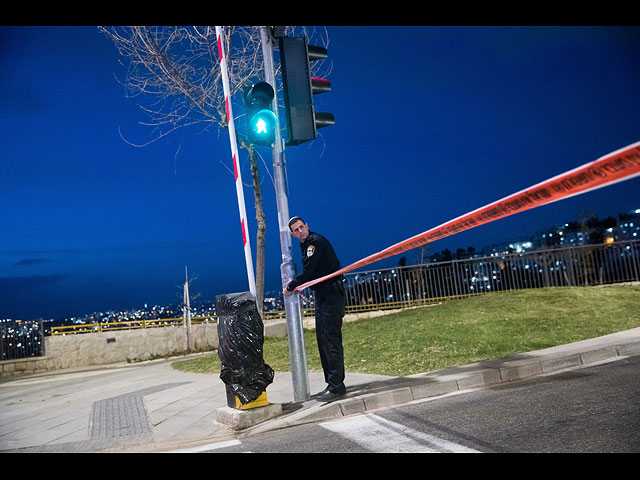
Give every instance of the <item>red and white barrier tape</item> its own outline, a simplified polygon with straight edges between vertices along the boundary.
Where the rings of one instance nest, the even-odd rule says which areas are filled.
[[[640,175],[640,142],[637,142],[563,174],[559,175],[447,222],[360,260],[329,275],[311,281],[297,287],[295,291],[300,291],[315,284],[383,259],[472,228],[527,210],[627,180]]]
[[[235,129],[234,119],[231,106],[229,80],[221,26],[215,26],[216,30],[218,49],[225,99],[226,111],[235,177],[236,189],[242,232],[246,266],[250,292],[256,297],[255,273],[254,273],[251,249],[249,238],[248,226],[241,174],[239,163],[239,159]]]

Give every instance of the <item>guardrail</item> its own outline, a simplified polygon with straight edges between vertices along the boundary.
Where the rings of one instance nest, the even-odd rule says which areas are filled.
[[[15,322],[5,325],[0,325],[0,361],[40,356],[44,356],[44,348],[43,319],[24,322]]]
[[[458,298],[496,291],[565,286],[585,286],[640,281],[640,240],[634,240],[576,247],[563,247],[453,260],[449,261],[366,271],[345,275],[348,308],[369,309],[373,306],[384,305],[391,303],[412,305],[418,302],[428,302]]]
[[[185,319],[181,318],[151,319],[114,322],[103,322],[87,324],[79,324],[51,327],[51,335],[68,335],[105,332],[109,331],[165,327],[182,327]],[[356,313],[374,310],[381,310],[400,309],[442,301],[450,300],[458,297],[438,297],[438,298],[392,302],[374,304],[352,305],[346,307],[346,313]],[[284,310],[263,312],[263,321],[282,320],[286,318]],[[217,322],[216,314],[209,316],[192,318],[192,324]],[[314,316],[314,307],[303,308],[303,316]]]
[[[184,326],[184,319],[181,317],[171,318],[146,319],[126,321],[110,322],[101,322],[86,324],[79,324],[60,326],[51,327],[51,335],[66,335],[92,333],[121,330],[151,328]],[[286,319],[285,310],[263,312],[263,321]],[[207,316],[191,317],[192,324],[209,323],[217,323],[217,314]],[[306,308],[302,310],[305,316],[313,315],[313,308]]]
[[[112,322],[102,322],[87,324],[79,324],[51,327],[51,335],[62,335],[92,333],[96,333],[121,330],[150,328],[183,326],[185,320],[181,317],[179,318],[170,318],[148,319]],[[214,316],[191,317],[192,324],[209,323],[215,323],[218,319]]]
[[[494,291],[563,286],[581,286],[640,281],[640,240],[634,240],[595,245],[567,247],[508,254],[503,254],[442,262],[365,271],[344,275],[347,298],[346,313],[406,308],[478,295]],[[176,318],[122,321],[52,327],[51,335],[60,335],[103,332],[116,330],[183,326],[184,319]],[[313,294],[306,290],[303,296],[303,316],[312,316],[314,312],[313,303]],[[263,321],[285,319],[285,310],[263,312]],[[217,322],[216,314],[209,316],[192,317],[192,323]]]

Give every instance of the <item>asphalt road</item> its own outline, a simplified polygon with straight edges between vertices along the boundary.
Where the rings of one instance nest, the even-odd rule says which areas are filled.
[[[224,444],[211,444],[199,448],[200,452],[284,452],[351,453],[380,452],[494,452],[609,453],[640,452],[640,356],[634,356],[598,365],[576,369],[524,381],[447,396],[338,420],[289,428],[250,436]]]

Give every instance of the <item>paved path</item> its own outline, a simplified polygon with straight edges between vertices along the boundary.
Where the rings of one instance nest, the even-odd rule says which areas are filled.
[[[181,373],[171,367],[173,360],[159,360],[132,365],[122,364],[100,367],[72,369],[20,377],[0,377],[0,452],[156,452],[185,451],[201,445],[230,440],[253,433],[305,423],[332,419],[410,402],[418,399],[540,375],[578,366],[593,364],[616,357],[640,354],[640,327],[591,340],[512,356],[493,361],[483,362],[405,377],[393,377],[347,373],[346,383],[348,392],[344,398],[328,404],[313,400],[294,403],[290,372],[276,372],[274,382],[266,389],[269,403],[282,405],[282,413],[274,418],[240,431],[216,420],[218,411],[226,406],[225,386],[216,374]],[[322,372],[309,372],[310,391],[314,395],[325,387]]]

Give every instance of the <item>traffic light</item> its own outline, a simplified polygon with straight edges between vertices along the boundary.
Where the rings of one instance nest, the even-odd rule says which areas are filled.
[[[249,141],[255,145],[268,146],[273,144],[275,137],[275,133],[277,126],[277,118],[272,109],[272,101],[274,97],[274,91],[271,85],[265,82],[261,82],[254,85],[244,92],[244,99]]]
[[[331,91],[331,84],[327,79],[311,78],[309,65],[311,61],[327,58],[327,50],[322,47],[308,45],[306,37],[280,37],[279,46],[288,134],[288,145],[298,145],[316,138],[317,129],[335,124],[335,119],[332,113],[315,112],[313,101],[313,95]]]

